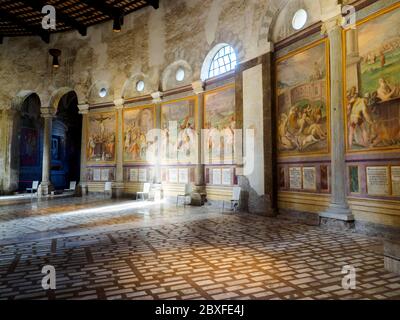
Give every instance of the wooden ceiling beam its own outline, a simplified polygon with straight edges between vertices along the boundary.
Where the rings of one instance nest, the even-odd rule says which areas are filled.
[[[124,13],[124,11],[120,9],[108,4],[103,0],[83,0],[84,3],[90,7],[113,19],[118,17],[122,17]]]
[[[46,43],[50,43],[50,33],[39,27],[33,26],[26,23],[25,21],[13,14],[0,8],[0,18],[13,24],[18,26],[26,31],[38,36]]]
[[[70,27],[77,30],[82,36],[86,36],[87,34],[87,27],[77,21],[61,11],[62,10],[56,9],[56,20],[62,22]],[[41,13],[42,12],[42,8],[46,5],[45,1],[41,0],[19,0],[29,6],[36,11],[40,12]]]

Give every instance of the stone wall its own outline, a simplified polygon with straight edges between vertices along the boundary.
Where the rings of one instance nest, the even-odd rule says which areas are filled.
[[[149,7],[126,16],[122,32],[113,34],[111,22],[88,28],[88,36],[82,38],[77,31],[52,35],[50,44],[46,45],[38,37],[22,38],[6,38],[0,48],[1,77],[0,82],[0,105],[7,105],[22,90],[31,90],[39,94],[43,105],[48,104],[53,90],[62,87],[72,87],[78,94],[80,103],[88,102],[92,104],[115,100],[121,97],[128,98],[142,94],[134,91],[136,77],[143,77],[146,81],[146,92],[155,92],[163,85],[169,89],[167,69],[180,62],[186,65],[192,79],[188,79],[188,83],[199,79],[203,61],[208,52],[217,44],[222,42],[231,44],[237,51],[241,62],[260,55],[260,46],[257,39],[263,15],[267,12],[270,1],[242,0],[192,0],[160,1],[160,7],[157,11]],[[53,47],[62,50],[61,68],[54,70],[51,66],[51,58],[47,51]],[[108,89],[108,95],[102,99],[98,95],[98,90],[103,86]]]
[[[102,107],[117,112],[115,101],[129,101],[129,106],[139,106],[148,103],[161,104],[159,92],[168,92],[163,102],[195,94],[201,99],[203,94],[196,84],[202,77],[202,68],[207,55],[220,43],[230,44],[236,51],[240,64],[236,74],[236,111],[239,129],[255,128],[255,146],[257,150],[255,171],[245,175],[246,168],[238,168],[239,181],[249,201],[248,210],[257,213],[275,213],[278,206],[286,212],[306,212],[316,214],[335,208],[335,213],[329,212],[328,217],[336,217],[337,209],[351,220],[350,206],[363,221],[399,226],[398,200],[389,202],[371,199],[360,207],[359,199],[347,199],[345,181],[345,151],[318,159],[316,165],[326,161],[336,169],[332,175],[334,188],[322,193],[298,193],[286,190],[279,193],[278,202],[277,159],[275,152],[276,119],[273,87],[274,79],[274,59],[325,37],[331,41],[332,82],[333,102],[336,111],[342,109],[341,84],[340,34],[339,18],[341,11],[340,4],[352,3],[352,1],[316,0],[161,0],[159,10],[149,7],[126,16],[122,32],[112,33],[112,22],[90,27],[85,38],[74,32],[51,35],[51,44],[47,45],[37,38],[6,38],[0,48],[0,134],[0,164],[4,163],[0,184],[9,183],[10,164],[9,145],[12,140],[9,121],[14,99],[26,91],[38,93],[43,108],[50,108],[45,114],[53,112],[62,96],[73,89],[76,93],[83,113]],[[307,9],[310,15],[304,30],[297,32],[291,28],[292,17],[295,11],[301,8]],[[332,148],[341,147],[341,122],[336,120],[343,116],[339,112],[331,114],[335,117],[332,137],[338,138]],[[54,69],[51,65],[50,48],[62,49],[60,69]],[[379,0],[365,10],[369,13],[390,5],[396,1]],[[229,198],[229,190],[209,187],[208,191],[218,199]],[[185,70],[185,80],[178,83],[174,77],[179,67]],[[373,208],[383,204],[393,213],[388,215]],[[140,93],[135,87],[139,80],[145,81],[145,89]],[[115,177],[121,174],[122,163],[114,163]],[[103,184],[94,184],[92,190],[102,191]],[[104,97],[98,96],[101,88],[108,90]],[[223,83],[206,85],[210,90]],[[135,191],[140,185],[125,187]],[[181,186],[174,186],[176,192],[181,192]],[[301,161],[310,163],[310,159],[302,158]],[[86,169],[86,162],[82,159],[82,167]],[[356,3],[373,3],[368,0]]]

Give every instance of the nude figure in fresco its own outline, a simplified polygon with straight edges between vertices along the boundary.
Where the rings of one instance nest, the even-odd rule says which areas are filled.
[[[294,148],[294,144],[292,142],[291,138],[289,138],[290,133],[288,131],[288,117],[286,114],[282,113],[280,117],[280,118],[278,126],[278,141],[281,148],[285,150],[291,150]]]
[[[355,86],[350,91],[348,95],[348,106],[347,106],[349,121],[349,147],[352,148],[354,143],[355,142],[361,146],[368,147],[370,143],[370,136],[367,125],[372,125],[373,121],[368,109],[367,99],[358,97]],[[357,130],[361,130],[361,138],[357,134]]]

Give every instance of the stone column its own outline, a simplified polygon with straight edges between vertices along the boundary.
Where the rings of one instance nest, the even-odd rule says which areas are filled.
[[[50,179],[51,169],[51,155],[52,133],[52,123],[54,115],[54,111],[50,108],[41,108],[41,115],[44,119],[44,127],[43,150],[43,158],[42,177],[42,181],[39,188],[39,193],[38,191],[39,196],[45,196],[50,194],[54,189]]]
[[[195,174],[195,185],[198,192],[204,192],[205,184],[205,163],[203,155],[203,138],[202,133],[204,118],[204,85],[203,81],[199,80],[192,83],[192,87],[194,92],[198,97],[197,120],[198,118],[197,129],[197,160]]]
[[[157,148],[158,152],[156,162],[154,166],[155,171],[153,179],[154,179],[155,183],[160,183],[160,185],[162,181],[161,172],[161,163],[162,159],[161,150],[161,134],[158,134],[158,143]],[[161,105],[163,94],[162,92],[155,92],[151,94],[152,98],[153,98],[152,103],[155,104],[156,112],[156,127],[157,129],[161,129]]]
[[[331,68],[330,72],[331,92],[330,96],[331,118],[331,190],[332,188],[331,203],[329,209],[320,215],[323,224],[328,224],[341,221],[348,223],[354,221],[354,217],[349,206],[347,198],[347,186],[345,152],[345,131],[344,118],[343,93],[343,80],[342,73],[343,69],[342,52],[342,28],[340,24],[341,16],[327,20],[324,24],[323,29],[328,35],[330,43],[330,52]]]
[[[12,108],[7,108],[2,110],[2,115],[0,119],[0,153],[1,151],[0,160],[0,191],[6,194],[10,194],[18,189],[19,171],[19,134],[18,130],[19,126],[19,114],[17,110]]]
[[[124,99],[119,99],[114,101],[115,107],[117,111],[117,124],[118,130],[117,134],[116,157],[116,181],[112,187],[112,198],[122,198],[124,191],[124,174],[123,169],[124,171],[123,162],[123,142],[124,140],[122,128],[123,128],[123,113],[124,103],[125,103]]]
[[[82,124],[81,147],[81,158],[80,177],[80,181],[78,189],[79,189],[79,195],[83,196],[88,194],[87,175],[87,150],[86,146],[87,140],[87,125],[89,109],[89,105],[85,104],[83,105],[78,105],[79,111],[79,112],[82,116]]]
[[[357,92],[360,92],[359,84],[360,70],[360,63],[361,59],[359,55],[358,40],[358,33],[356,29],[349,29],[346,33],[346,45],[347,43],[346,70],[347,74],[346,76],[347,88],[355,87]]]
[[[5,148],[4,137],[5,135],[3,131],[3,112],[1,106],[0,109],[0,194],[1,196],[4,192],[4,188],[3,183],[4,175],[5,161],[4,163],[5,158],[4,157],[5,153],[4,148]]]

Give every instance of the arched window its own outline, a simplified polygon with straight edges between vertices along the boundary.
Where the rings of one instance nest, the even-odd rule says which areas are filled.
[[[203,81],[208,79],[214,77],[221,75],[230,71],[234,70],[238,62],[236,53],[232,46],[225,43],[221,43],[216,46],[210,51],[205,59],[201,72],[201,78]]]
[[[211,78],[229,72],[229,71],[234,70],[237,64],[237,59],[236,54],[234,50],[230,45],[225,45],[227,46],[222,47],[215,55],[210,65],[208,77]]]

